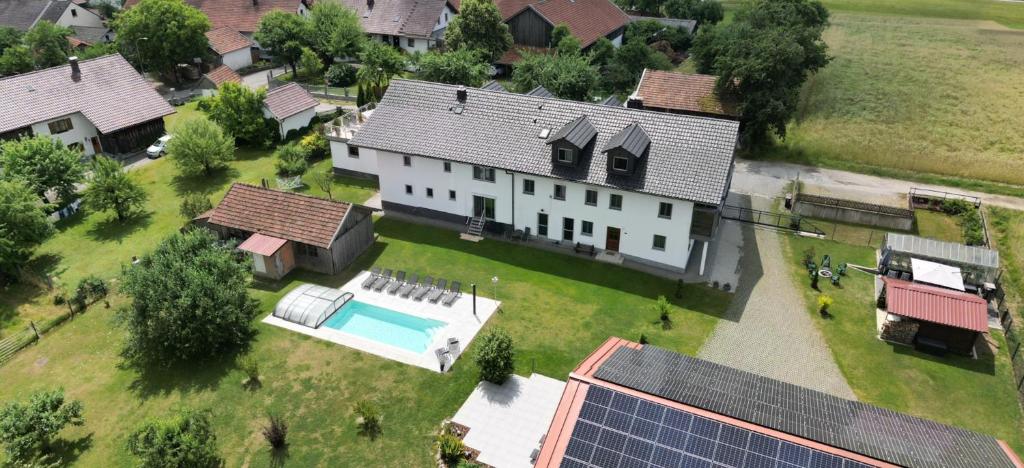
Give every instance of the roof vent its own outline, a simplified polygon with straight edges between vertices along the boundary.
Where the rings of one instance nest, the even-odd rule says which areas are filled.
[[[538,138],[545,139],[550,135],[550,129],[548,128],[542,128],[538,134]]]
[[[458,115],[463,113],[464,107],[460,105],[461,106],[455,106],[453,109],[453,113],[457,114]]]
[[[459,102],[466,102],[467,98],[467,91],[465,86],[461,85],[457,87],[456,92],[456,97]]]

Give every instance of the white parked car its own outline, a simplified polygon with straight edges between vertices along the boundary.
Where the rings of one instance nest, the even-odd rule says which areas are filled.
[[[147,148],[146,152],[149,158],[158,158],[165,154],[166,154],[166,147],[168,142],[172,137],[172,135],[164,135],[151,145]]]

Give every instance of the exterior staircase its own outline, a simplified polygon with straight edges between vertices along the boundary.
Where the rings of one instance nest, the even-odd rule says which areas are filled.
[[[486,220],[483,215],[474,218],[469,222],[467,234],[477,237],[482,237],[482,232],[486,223]]]

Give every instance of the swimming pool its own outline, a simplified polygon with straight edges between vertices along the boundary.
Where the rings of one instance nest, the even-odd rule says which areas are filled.
[[[355,300],[349,300],[341,309],[323,323],[322,326],[368,339],[416,353],[422,353],[427,350],[436,333],[448,325],[445,322],[417,317]]]

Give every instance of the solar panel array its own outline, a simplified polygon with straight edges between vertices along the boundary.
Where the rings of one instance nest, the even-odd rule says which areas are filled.
[[[687,467],[822,468],[860,468],[869,466],[855,461],[772,437],[597,386],[590,386],[561,464],[562,468],[605,467],[665,467],[672,468]]]
[[[870,405],[841,398],[647,345],[640,349],[618,348],[594,374],[596,378],[695,407],[899,465],[921,467],[1014,467],[1011,461],[993,437],[941,424]]]

